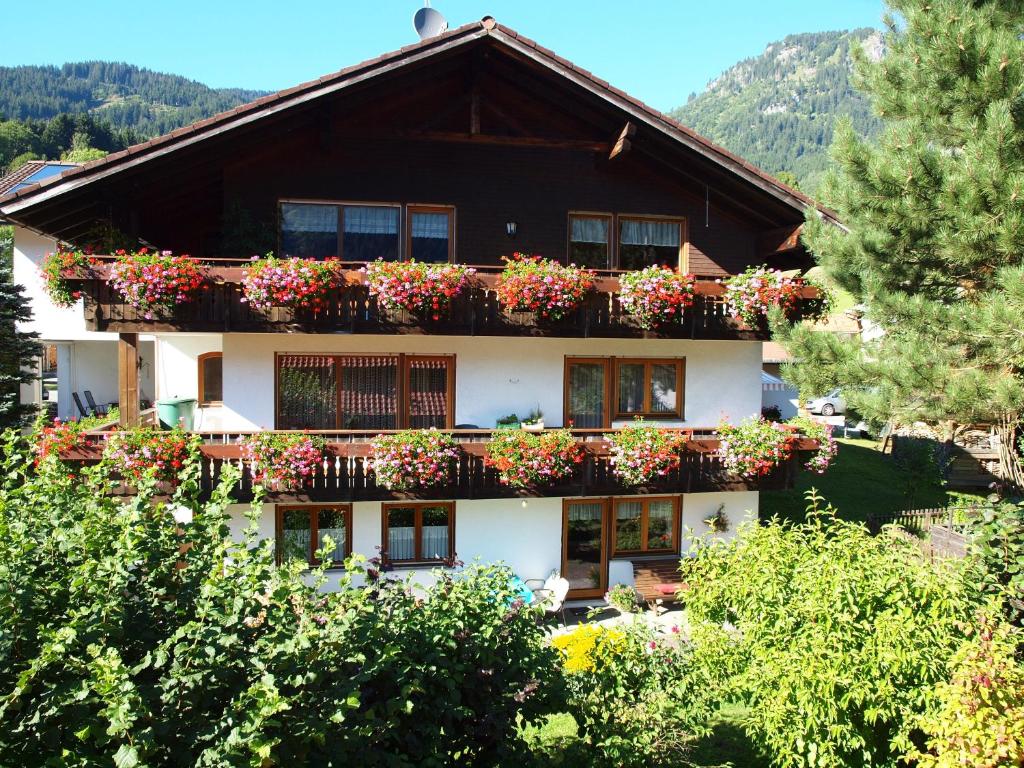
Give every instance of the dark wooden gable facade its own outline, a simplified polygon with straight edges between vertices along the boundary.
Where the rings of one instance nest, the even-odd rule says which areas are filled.
[[[569,211],[684,218],[688,270],[701,275],[724,275],[763,262],[792,269],[808,265],[795,234],[809,201],[760,172],[507,29],[486,20],[274,96],[75,170],[54,182],[0,200],[0,214],[47,235],[82,243],[101,220],[156,246],[201,257],[242,256],[233,233],[239,215],[273,245],[281,199],[443,205],[456,211],[454,260],[487,266],[516,250],[565,258]],[[516,237],[505,234],[508,221],[517,222]]]

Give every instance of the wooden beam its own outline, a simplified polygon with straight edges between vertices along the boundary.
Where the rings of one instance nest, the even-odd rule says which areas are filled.
[[[627,122],[618,136],[609,154],[608,158],[610,161],[622,156],[630,150],[632,145],[631,138],[636,132],[636,128],[635,124],[631,122]]]
[[[783,227],[763,232],[758,236],[757,249],[759,256],[768,256],[792,250],[800,246],[800,238],[804,224],[800,224]]]
[[[479,134],[469,134],[450,132],[406,132],[401,135],[407,139],[455,143],[471,143],[495,145],[535,147],[576,150],[596,152],[610,152],[611,145],[606,142],[572,139],[563,139],[536,137],[525,137]]]
[[[118,344],[119,401],[120,425],[124,427],[134,427],[140,425],[139,371],[138,333],[120,333]]]

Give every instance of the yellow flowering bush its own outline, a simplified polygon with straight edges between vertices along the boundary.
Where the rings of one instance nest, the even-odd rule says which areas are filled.
[[[583,624],[571,632],[558,636],[552,641],[552,645],[562,654],[563,666],[566,672],[573,674],[597,671],[599,664],[603,665],[614,661],[616,656],[626,648],[626,636],[621,630],[607,628],[594,624]]]

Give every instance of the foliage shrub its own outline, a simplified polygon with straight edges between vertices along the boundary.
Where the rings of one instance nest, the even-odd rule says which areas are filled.
[[[936,701],[935,686],[945,679],[947,662],[963,640],[963,628],[972,615],[976,592],[963,581],[958,564],[928,562],[913,543],[897,537],[871,537],[863,526],[839,520],[812,495],[807,521],[797,526],[775,520],[763,525],[746,524],[733,541],[696,541],[693,556],[682,560],[682,580],[691,586],[686,595],[688,617],[699,653],[697,664],[726,671],[722,697],[737,696],[753,708],[746,725],[751,736],[766,746],[779,766],[819,766],[823,768],[902,765],[900,756],[914,748],[918,717],[929,711]]]
[[[209,502],[198,502],[199,466],[187,465],[171,499],[157,500],[153,477],[143,477],[137,496],[121,501],[108,494],[112,484],[104,466],[85,469],[83,482],[71,482],[55,465],[36,469],[28,442],[10,432],[4,437],[0,502],[0,765],[233,766],[301,765],[422,766],[517,764],[517,728],[560,705],[544,698],[558,691],[559,664],[533,609],[517,601],[507,568],[472,566],[459,573],[438,573],[436,585],[416,593],[406,581],[386,579],[376,564],[352,559],[336,593],[321,592],[322,568],[306,574],[303,562],[276,566],[272,543],[259,540],[256,503],[243,541],[231,542],[227,510],[239,470],[231,465]],[[174,523],[180,507],[192,513],[191,523]]]
[[[561,765],[616,766],[675,766],[683,764],[693,738],[706,733],[704,725],[715,710],[716,691],[703,680],[693,675],[689,647],[681,641],[677,628],[668,636],[657,634],[643,621],[611,627],[585,623],[572,631],[554,638],[553,644],[561,655],[570,712],[578,724],[580,741],[562,746]]]
[[[322,465],[324,458],[325,442],[322,438],[306,435],[289,435],[263,431],[245,437],[241,443],[242,459],[249,464],[254,482],[263,485],[269,490],[277,491],[297,488],[313,477],[318,466]]]
[[[983,614],[969,639],[951,661],[951,681],[940,683],[937,689],[938,707],[920,718],[919,724],[928,736],[926,751],[912,754],[918,768],[989,768],[1024,765],[1024,667],[1018,658],[1024,647],[1024,641],[1019,630]]]
[[[398,433],[379,435],[372,440],[370,448],[370,467],[379,485],[390,490],[413,490],[449,485],[454,477],[454,465],[460,454],[458,444],[450,434],[433,429],[407,430]]]
[[[548,485],[570,476],[576,465],[584,460],[584,448],[573,436],[571,431],[564,429],[535,432],[511,429],[503,429],[495,433],[487,449],[486,463],[497,470],[501,484],[517,487]]]
[[[969,527],[970,541],[970,562],[974,568],[971,579],[980,585],[985,594],[1002,600],[1005,617],[1024,629],[1024,504],[1003,503],[983,509],[980,515],[973,518]]]
[[[540,256],[515,253],[512,258],[503,257],[506,265],[499,278],[496,291],[499,302],[510,311],[534,312],[539,321],[559,321],[570,315],[578,309],[594,284],[593,274],[572,264],[567,266]]]
[[[323,260],[296,258],[276,258],[270,253],[264,259],[254,258],[243,272],[242,284],[243,294],[242,300],[258,310],[265,311],[275,306],[319,312],[325,308],[328,292],[341,285],[343,281],[343,269],[340,261],[336,259]]]
[[[693,304],[695,289],[695,276],[687,274],[681,274],[665,267],[653,266],[644,269],[624,273],[619,276],[620,288],[620,304],[626,312],[636,317],[641,328],[652,330],[664,325],[682,322],[685,309]]]
[[[404,309],[424,319],[440,320],[448,311],[452,300],[468,289],[471,277],[476,270],[461,264],[430,264],[413,261],[403,262],[389,262],[379,259],[363,267],[370,293],[386,311],[394,313]]]

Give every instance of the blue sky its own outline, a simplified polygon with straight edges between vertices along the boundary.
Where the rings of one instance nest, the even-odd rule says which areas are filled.
[[[8,1],[0,16],[1,27],[22,33],[5,35],[0,48],[0,65],[49,64],[95,59],[122,61],[195,79],[210,85],[279,90],[416,41],[410,18],[423,0],[247,0],[152,0],[148,2],[113,0],[46,0],[30,3]],[[684,102],[691,91],[700,91],[709,80],[740,59],[761,53],[767,43],[793,33],[880,25],[883,0],[657,0],[434,0],[433,4],[454,26],[490,15],[659,109],[667,110]],[[63,31],[46,46],[42,37],[27,30]]]

